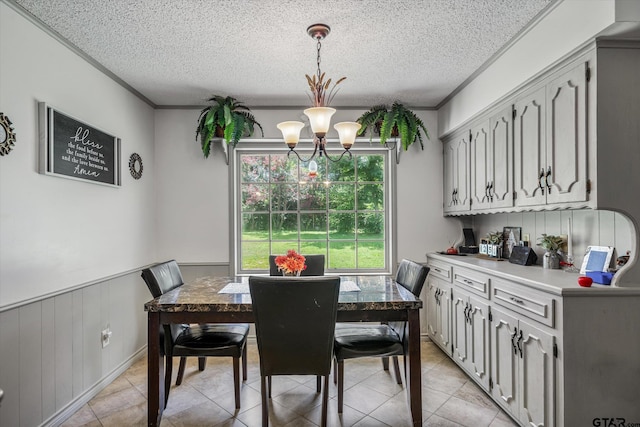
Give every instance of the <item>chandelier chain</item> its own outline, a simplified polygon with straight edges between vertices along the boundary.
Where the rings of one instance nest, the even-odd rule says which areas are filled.
[[[317,37],[317,75],[318,79],[320,79],[321,73],[320,67],[321,61],[321,54],[320,56],[321,48],[321,37]]]

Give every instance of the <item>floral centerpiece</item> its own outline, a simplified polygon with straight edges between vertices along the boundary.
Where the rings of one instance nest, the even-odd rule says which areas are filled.
[[[294,250],[288,250],[286,255],[280,255],[275,258],[275,263],[279,271],[282,271],[283,275],[292,275],[299,276],[301,272],[307,268],[305,263],[306,259],[303,255],[299,254]]]

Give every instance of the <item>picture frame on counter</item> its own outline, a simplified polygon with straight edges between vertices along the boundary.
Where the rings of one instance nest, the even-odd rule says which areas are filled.
[[[607,272],[611,264],[615,247],[611,246],[588,246],[584,256],[580,271],[580,274],[585,274],[588,272]]]
[[[514,246],[518,245],[521,239],[522,231],[522,227],[508,226],[504,226],[503,229],[503,241],[502,256],[507,259],[509,259],[513,250]]]

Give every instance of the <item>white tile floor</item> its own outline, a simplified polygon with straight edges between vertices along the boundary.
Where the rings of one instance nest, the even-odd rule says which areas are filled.
[[[165,427],[194,426],[217,426],[252,427],[261,425],[261,407],[258,353],[255,342],[249,341],[248,379],[241,387],[241,410],[235,411],[231,358],[209,358],[205,372],[197,371],[197,358],[190,358],[182,386],[173,386],[161,425]],[[423,426],[436,426],[503,427],[517,425],[433,343],[427,341],[422,343]],[[392,372],[383,371],[380,359],[372,358],[345,361],[345,379],[344,412],[340,417],[337,413],[336,386],[330,381],[328,426],[402,427],[412,425],[404,388],[396,383]],[[62,426],[143,426],[147,424],[147,372],[146,357],[137,362],[93,399],[65,422]],[[315,377],[293,376],[289,377],[274,377],[270,410],[270,425],[294,427],[319,426],[322,395],[315,392]],[[177,373],[177,357],[173,373]]]

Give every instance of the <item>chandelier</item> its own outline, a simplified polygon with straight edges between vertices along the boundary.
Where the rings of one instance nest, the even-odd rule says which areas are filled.
[[[330,27],[324,24],[315,24],[307,27],[307,34],[317,41],[317,74],[312,77],[306,75],[311,91],[313,107],[304,110],[304,114],[308,117],[311,129],[315,136],[313,141],[314,150],[310,157],[306,159],[302,158],[295,150],[300,138],[300,132],[305,124],[298,121],[287,121],[276,124],[282,133],[284,140],[290,150],[287,155],[295,154],[301,162],[309,162],[309,172],[313,175],[317,170],[317,163],[313,160],[316,155],[320,158],[324,157],[333,162],[337,162],[347,153],[350,159],[352,155],[350,150],[355,142],[356,135],[361,126],[358,122],[341,122],[334,125],[339,135],[339,140],[344,150],[338,157],[331,157],[326,150],[326,135],[329,130],[331,118],[336,110],[328,106],[336,92],[336,86],[346,79],[346,77],[337,80],[331,88],[331,78],[324,82],[325,74],[321,72],[320,66],[321,60],[321,41],[330,33]]]

